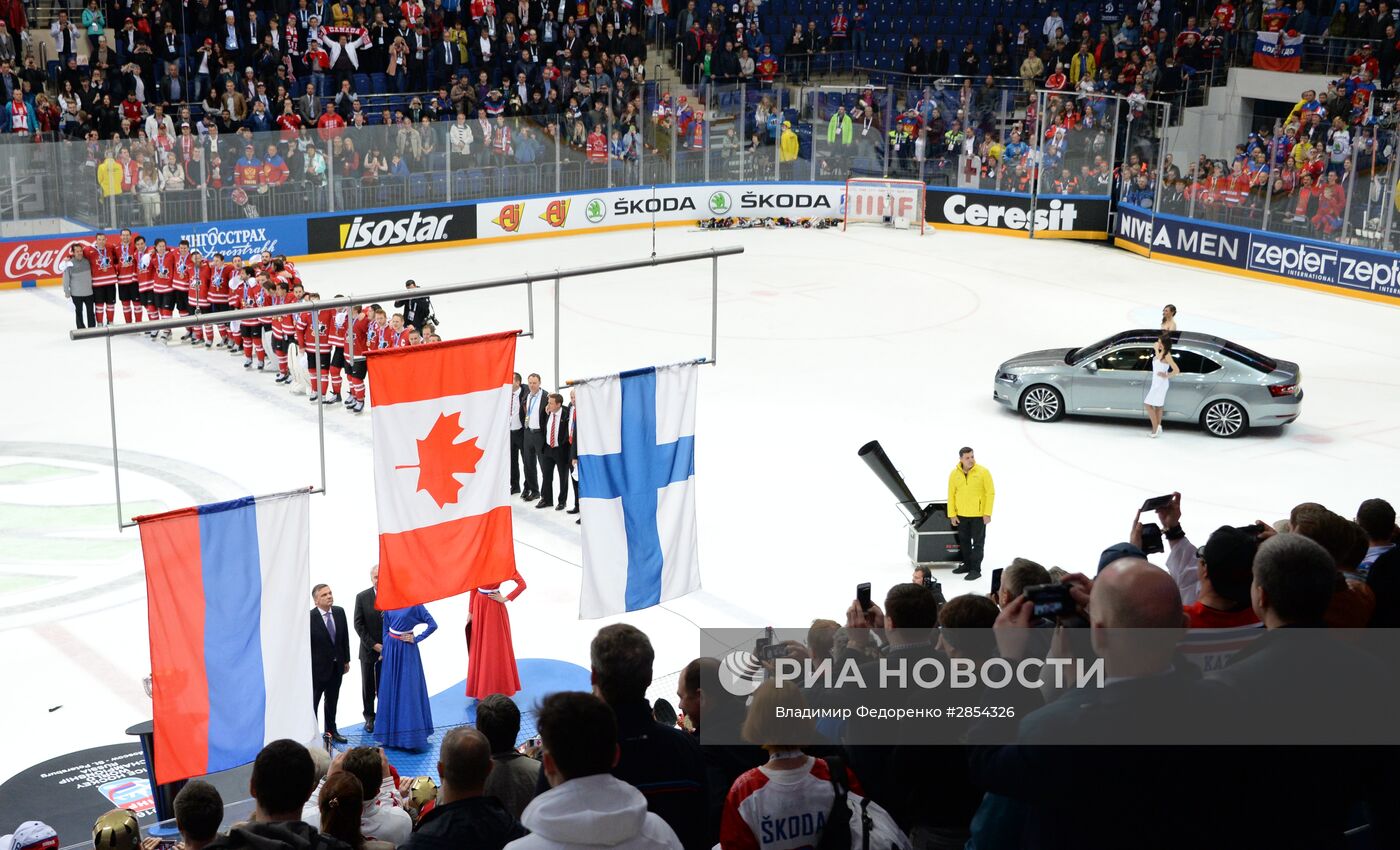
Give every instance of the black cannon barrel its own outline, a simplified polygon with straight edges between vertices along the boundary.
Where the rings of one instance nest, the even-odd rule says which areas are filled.
[[[858,450],[858,455],[869,467],[894,496],[902,509],[909,515],[911,522],[919,524],[924,520],[924,511],[916,501],[911,491],[900,474],[895,468],[880,444],[877,440],[872,440]]]

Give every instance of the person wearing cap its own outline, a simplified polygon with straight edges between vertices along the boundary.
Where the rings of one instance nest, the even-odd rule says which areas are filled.
[[[235,12],[230,9],[225,11],[224,21],[218,32],[221,43],[225,52],[230,55],[237,56],[241,51],[242,46],[240,40],[239,29],[236,22]]]
[[[60,841],[55,831],[43,821],[25,821],[11,834],[0,836],[0,850],[57,850],[60,846]]]
[[[790,121],[783,120],[779,143],[779,157],[782,168],[791,168],[790,164],[797,159],[799,151],[799,141]]]

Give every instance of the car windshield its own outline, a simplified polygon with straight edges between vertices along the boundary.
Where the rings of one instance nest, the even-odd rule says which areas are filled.
[[[1116,334],[1088,346],[1070,350],[1065,356],[1065,364],[1072,365],[1087,355],[1091,354],[1106,348],[1116,340],[1122,334]]]

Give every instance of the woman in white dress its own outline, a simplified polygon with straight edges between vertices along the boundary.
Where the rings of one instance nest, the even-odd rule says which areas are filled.
[[[1164,333],[1154,345],[1154,357],[1151,362],[1152,378],[1144,403],[1151,427],[1150,437],[1157,438],[1161,432],[1161,423],[1165,399],[1171,378],[1181,373],[1170,352],[1170,337]]]

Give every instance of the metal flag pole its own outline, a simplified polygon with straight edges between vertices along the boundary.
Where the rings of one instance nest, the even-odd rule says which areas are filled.
[[[555,270],[554,274],[562,278],[580,277],[742,254],[745,248],[736,245],[646,258]],[[220,313],[219,318],[225,322],[292,314],[309,308],[322,309],[335,309],[380,301],[392,301],[402,297],[403,290],[292,304],[250,308]],[[206,317],[185,316],[131,324],[110,325],[69,331],[70,340],[82,340],[186,328],[205,323]],[[414,289],[415,295],[423,297],[496,288],[514,285],[527,285],[540,276],[524,274],[502,278],[446,284]]]
[[[321,339],[321,324],[318,320],[318,313],[312,312],[311,319],[315,340],[317,376],[317,388],[316,398],[319,440],[319,464],[321,480],[321,492],[326,490],[326,460],[324,432],[324,411],[326,400],[327,382],[324,373],[324,361]]]
[[[559,384],[561,376],[560,361],[561,334],[560,327],[561,301],[561,278],[556,270],[553,289],[553,318],[554,330],[553,363],[554,369],[553,374],[556,388]]]
[[[118,453],[117,430],[113,365],[111,347],[111,336],[105,339],[108,386],[109,390],[109,405],[112,442],[112,451],[117,517],[119,530],[124,527],[125,519],[123,514],[119,470]]]
[[[627,376],[644,370],[626,370],[619,373],[595,376],[577,379],[571,379],[563,382],[563,386],[572,387],[597,381],[620,376]],[[680,361],[660,365],[648,368],[654,371],[682,366],[695,365],[715,365],[714,362],[704,357]]]

